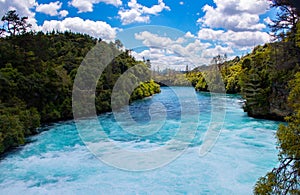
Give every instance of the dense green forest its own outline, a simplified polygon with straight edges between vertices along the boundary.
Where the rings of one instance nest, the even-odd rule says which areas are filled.
[[[207,82],[206,80],[212,73],[211,69],[214,67],[220,70],[222,78],[222,85],[227,93],[240,93],[246,101],[245,102],[244,110],[251,116],[258,118],[272,119],[277,120],[284,120],[284,117],[291,115],[293,111],[291,107],[287,103],[287,101],[290,89],[288,86],[289,81],[293,79],[295,74],[299,71],[299,48],[295,48],[291,43],[282,41],[282,42],[269,43],[262,46],[258,46],[249,54],[241,58],[237,57],[232,60],[217,64],[213,64],[209,67],[199,67],[188,73],[187,77],[190,81],[197,91],[213,91],[216,89],[209,89],[209,83],[213,83],[214,80]],[[298,28],[300,33],[300,25]],[[220,83],[218,80],[215,83]]]
[[[98,81],[97,86],[95,99],[97,114],[111,110],[111,95],[113,87],[119,76],[131,67],[140,64],[144,67],[140,71],[150,71],[144,63],[135,60],[130,54],[129,50],[121,51],[119,45],[119,41],[107,43],[86,35],[69,32],[60,33],[58,32],[53,32],[45,34],[41,32],[25,32],[25,31],[0,38],[0,143],[0,153],[2,153],[10,148],[26,143],[26,136],[38,133],[37,127],[44,123],[70,119],[73,117],[72,110],[72,89],[77,70],[86,55],[94,46],[100,42],[104,50],[116,51],[120,53],[106,68]],[[148,82],[141,82],[139,87],[134,90],[132,94],[128,94],[131,100],[139,99],[160,92],[159,85],[149,78]],[[7,13],[17,15],[15,11]],[[138,77],[134,79],[138,82]]]

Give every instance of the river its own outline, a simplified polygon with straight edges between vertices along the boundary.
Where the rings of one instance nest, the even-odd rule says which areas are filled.
[[[42,128],[42,133],[32,137],[30,143],[6,155],[0,162],[0,194],[141,194],[251,194],[256,180],[277,165],[277,155],[275,135],[279,122],[249,118],[242,108],[242,99],[236,95],[227,95],[213,100],[211,94],[207,93],[194,92],[193,87],[162,87],[162,92],[152,97],[133,102],[130,106],[117,111],[115,116],[112,112],[103,114],[98,117],[103,132],[107,135],[106,142],[113,142],[124,155],[114,161],[109,158],[102,158],[104,153],[109,154],[117,151],[100,144],[105,151],[99,154],[90,147],[86,147],[87,141],[81,131],[78,131],[74,121],[68,121],[52,124]],[[136,162],[137,158],[121,151],[131,151],[144,154],[150,151],[158,151],[163,157],[169,148],[161,149],[173,140],[180,128],[185,132],[191,132],[191,137],[184,141],[189,141],[185,148],[167,161],[155,157],[151,165],[147,160]],[[199,151],[206,138],[206,133],[214,120],[220,120],[217,115],[224,116],[221,131],[216,140],[204,154],[200,155]],[[80,124],[96,130],[98,125],[88,120],[82,120]],[[188,94],[195,94],[196,104],[191,98]],[[136,163],[139,169],[133,170],[134,166],[128,166]],[[143,162],[149,163],[144,167]],[[125,111],[129,110],[130,115]]]

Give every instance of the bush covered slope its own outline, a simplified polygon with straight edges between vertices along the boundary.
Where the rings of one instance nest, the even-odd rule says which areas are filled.
[[[300,47],[294,45],[287,41],[282,41],[280,42],[266,44],[263,46],[258,46],[249,54],[241,58],[237,57],[235,59],[219,64],[212,65],[210,66],[218,68],[222,76],[222,84],[227,93],[240,93],[246,101],[244,109],[251,117],[279,120],[284,120],[284,117],[291,115],[293,111],[287,102],[290,89],[287,84],[293,79],[295,74],[299,71],[300,51]],[[197,91],[210,91],[210,87],[208,83],[205,79],[210,71],[211,68],[205,67],[200,67],[190,72],[187,76]]]
[[[72,89],[77,70],[87,53],[100,41],[87,35],[77,34],[71,32],[59,33],[54,32],[46,34],[40,32],[36,33],[29,32],[15,36],[8,36],[4,38],[0,38],[0,142],[0,153],[12,147],[24,144],[26,136],[36,133],[36,128],[42,123],[70,119],[72,118]],[[145,66],[139,71],[150,71],[142,62],[137,61],[131,56],[129,51],[121,51],[116,43],[112,43],[101,42],[104,50],[118,51],[120,54],[107,67],[98,82],[96,93],[96,105],[97,113],[100,113],[111,110],[111,95],[113,87],[119,76],[131,67],[137,64],[141,64]],[[159,86],[149,79],[148,82],[143,83],[131,94],[126,94],[131,96],[131,100],[138,99],[149,96],[160,91]]]

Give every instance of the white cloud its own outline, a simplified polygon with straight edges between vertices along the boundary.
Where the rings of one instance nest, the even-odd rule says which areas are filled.
[[[265,28],[265,24],[259,22],[259,15],[264,13],[268,10],[270,3],[266,0],[250,0],[252,1],[246,0],[213,0],[217,7],[213,7],[209,5],[205,5],[202,9],[205,13],[205,15],[197,21],[205,27],[216,28],[224,28],[230,30],[236,31],[251,30],[261,30]]]
[[[185,37],[179,37],[176,41],[177,43],[182,44],[186,42],[186,41]]]
[[[227,56],[229,54],[233,54],[234,52],[231,47],[226,47],[219,45],[214,46],[216,47],[209,48],[203,51],[203,55],[207,57],[207,58],[211,60],[213,57],[219,54],[225,54],[226,52]]]
[[[153,34],[147,31],[143,31],[145,32],[136,33],[135,35],[135,39],[140,40],[142,40],[144,45],[149,47],[152,46],[161,47],[163,48],[169,46],[175,42],[168,37],[162,37],[156,34]]]
[[[270,41],[270,37],[267,32],[253,31],[246,31],[236,32],[229,30],[230,31],[219,30],[215,30],[207,28],[204,28],[198,31],[198,38],[202,40],[206,40],[218,43],[219,44],[224,44],[231,47],[231,48],[241,50],[245,50],[253,48],[253,46],[260,44],[263,44]]]
[[[211,45],[209,44],[201,43],[201,41],[197,39],[194,42],[190,43],[186,46],[184,47],[187,52],[191,53],[200,51],[201,53],[201,51],[206,49]]]
[[[103,3],[104,3],[116,6],[117,7],[122,5],[122,1],[120,0],[73,0],[69,2],[69,6],[70,5],[76,8],[77,8],[79,13],[86,12],[92,12],[94,4]]]
[[[195,37],[189,30],[185,35],[186,38],[195,38]]]
[[[53,30],[63,31],[67,31],[69,30],[73,32],[83,33],[88,34],[95,37],[101,38],[104,40],[114,40],[116,36],[116,33],[118,29],[112,27],[108,24],[106,22],[100,21],[84,20],[78,17],[73,17],[75,18],[65,18],[64,20],[60,21],[57,20],[45,21],[41,28],[45,32],[50,32]]]
[[[257,45],[262,44],[263,44],[270,41],[270,37],[268,33],[264,32],[256,31],[255,32],[249,31],[239,32],[229,31],[224,34],[225,36],[220,40],[222,40],[230,46],[242,49],[249,49]]]
[[[64,17],[68,15],[68,11],[64,10],[62,10],[59,12],[58,12],[61,8],[62,7],[62,3],[58,1],[54,2],[50,2],[49,4],[40,4],[36,7],[36,11],[39,12],[50,15],[51,16],[58,16],[58,15],[62,17]]]
[[[187,58],[183,56],[178,55],[168,50],[157,48],[150,48],[148,49],[143,51],[139,53],[135,52],[132,52],[132,54],[136,59],[141,60],[142,60],[144,56],[145,59],[150,59],[151,61],[152,68],[155,70],[159,69],[161,70],[169,68],[180,70],[184,70],[186,65],[189,65],[191,68],[193,65],[192,61]]]
[[[163,0],[158,0],[158,4],[151,7],[147,7],[137,3],[137,0],[132,0],[128,2],[128,5],[129,9],[122,8],[118,13],[122,22],[123,26],[124,25],[130,24],[135,22],[140,23],[148,23],[150,20],[150,15],[157,15],[164,10],[166,10],[170,11],[170,7],[166,6]]]
[[[269,18],[271,17],[268,17],[264,19],[264,22],[268,25],[273,25],[275,23]]]
[[[260,15],[266,13],[270,4],[268,0],[251,0],[253,1],[245,0],[214,0],[215,6],[205,5],[202,9],[205,13],[203,17],[199,18],[198,21],[201,25],[198,34],[198,38],[203,41],[212,43],[213,46],[204,51],[204,55],[209,56],[219,54],[230,53],[232,54],[236,51],[245,51],[253,49],[254,46],[270,42],[270,36],[262,30],[267,27],[265,26],[269,19],[265,19],[263,23],[261,20]]]
[[[182,1],[179,2],[180,5],[184,5],[184,2]]]
[[[142,10],[144,14],[149,14],[156,15],[164,10],[170,11],[170,7],[166,6],[164,2],[162,1],[164,0],[158,0],[158,4],[157,5],[153,5],[153,6],[149,8],[145,6],[142,6]],[[132,0],[135,1],[136,3],[136,0]]]
[[[149,15],[145,16],[142,16],[142,13],[139,11],[135,9],[130,9],[132,10],[121,10],[117,13],[119,14],[123,25],[129,24],[134,22],[141,23],[149,23],[150,21],[150,17]]]
[[[193,55],[204,49],[208,48],[210,45],[209,43],[203,43],[199,40],[197,39],[187,40],[185,36],[185,35],[176,39],[177,40],[172,40],[171,38],[151,33],[147,31],[142,31],[144,32],[136,33],[135,35],[135,39],[140,40],[142,41],[143,45],[147,46],[148,47],[155,47],[164,49],[168,49],[181,55],[188,56]]]
[[[208,28],[202,28],[198,33],[198,38],[202,39],[203,40],[216,41],[220,40],[223,34],[224,34],[224,30],[215,30]]]
[[[152,32],[146,31],[140,32],[135,34],[135,39],[142,41],[142,44],[151,49],[149,49],[139,53],[135,53],[134,56],[138,59],[142,59],[143,56],[150,59],[154,67],[161,66],[168,67],[173,66],[188,65],[197,66],[210,63],[211,59],[218,54],[227,54],[229,58],[235,56],[235,51],[246,51],[259,44],[263,44],[270,41],[270,37],[266,32],[254,31],[249,31],[235,32],[231,30],[215,30],[207,28],[202,28],[198,33],[197,37],[189,32],[178,38],[174,39],[169,37],[151,33]]]
[[[198,39],[192,39],[191,37],[187,38],[186,35],[175,39],[174,40],[169,37],[163,36],[146,31],[135,34],[135,39],[142,41],[143,45],[147,46],[149,49],[135,55],[137,59],[141,59],[142,56],[144,56],[151,59],[152,64],[155,66],[160,66],[162,65],[167,66],[167,64],[170,66],[177,66],[182,65],[193,64],[194,66],[201,65],[204,63],[208,62],[208,59],[203,55],[203,51],[210,47],[212,45],[209,43],[203,43]]]
[[[61,17],[65,17],[70,13],[66,10],[61,10],[59,13],[59,14]]]

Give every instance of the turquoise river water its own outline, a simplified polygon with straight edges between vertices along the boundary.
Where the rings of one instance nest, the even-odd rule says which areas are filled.
[[[173,139],[184,117],[194,119],[197,108],[199,112],[198,121],[190,121],[191,129],[185,125],[187,131],[196,133],[184,152],[175,159],[165,164],[146,171],[134,171],[121,169],[103,162],[86,147],[79,134],[74,121],[69,121],[52,124],[41,128],[42,133],[32,137],[30,143],[21,147],[2,158],[0,162],[0,194],[129,194],[252,194],[253,187],[257,179],[277,165],[277,155],[275,134],[278,126],[278,122],[250,118],[242,109],[242,100],[239,96],[231,95],[225,95],[219,99],[223,103],[213,102],[209,93],[197,93],[190,87],[176,87],[172,88],[162,87],[162,92],[149,98],[133,102],[129,107],[132,118],[136,121],[136,125],[127,124],[128,115],[125,111],[119,110],[117,120],[112,113],[101,114],[98,118],[108,138],[128,150],[133,150],[139,152],[158,149]],[[222,130],[215,144],[205,155],[199,155],[199,149],[204,141],[204,136],[214,115],[220,114],[222,110],[226,111]],[[185,111],[181,113],[181,105],[178,99],[183,102],[190,103],[188,93],[196,93],[197,102],[187,106]],[[160,128],[156,132],[152,130],[144,135],[123,131],[122,126],[137,131],[141,131],[157,127],[158,123]],[[128,156],[124,156],[124,164],[135,161]],[[83,120],[81,124],[91,126],[90,120]],[[212,105],[222,106],[213,112]],[[197,129],[192,129],[197,124]]]

